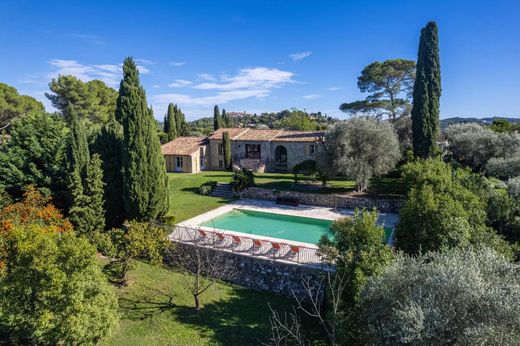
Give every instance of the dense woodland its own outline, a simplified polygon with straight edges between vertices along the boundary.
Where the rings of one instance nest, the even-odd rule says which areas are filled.
[[[362,71],[357,83],[361,91],[369,94],[365,100],[345,102],[339,108],[354,116],[342,121],[324,115],[292,109],[274,113],[230,117],[216,105],[213,116],[189,122],[173,99],[165,115],[155,115],[147,102],[134,59],[124,59],[123,75],[118,92],[97,80],[85,82],[70,75],[51,80],[47,97],[58,111],[48,114],[41,103],[0,83],[0,271],[0,338],[10,344],[98,344],[114,333],[119,322],[118,301],[115,292],[135,283],[128,279],[137,259],[159,266],[168,252],[188,279],[185,287],[194,298],[196,311],[203,310],[201,280],[217,281],[218,270],[193,272],[193,256],[179,253],[168,240],[166,226],[174,222],[170,208],[168,180],[159,144],[184,135],[205,134],[222,127],[246,126],[325,131],[318,161],[302,165],[302,172],[326,183],[337,177],[353,180],[360,194],[368,189],[373,177],[391,176],[402,183],[405,204],[401,211],[393,248],[383,243],[384,229],[377,223],[378,211],[358,210],[353,217],[333,222],[334,240],[324,237],[319,245],[324,260],[335,264],[337,271],[324,275],[325,303],[294,302],[297,307],[286,315],[272,307],[271,332],[262,342],[275,345],[322,343],[334,345],[371,344],[487,344],[516,345],[520,343],[520,136],[518,125],[499,118],[489,125],[453,124],[441,132],[439,102],[442,90],[437,24],[430,22],[421,30],[417,62],[400,59],[372,63]],[[236,184],[254,185],[254,173],[238,172],[233,178]],[[104,257],[106,271],[100,270],[100,254]]]

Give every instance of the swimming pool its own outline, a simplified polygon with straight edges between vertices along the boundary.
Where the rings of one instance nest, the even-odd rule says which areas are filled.
[[[289,240],[312,244],[317,244],[323,234],[332,237],[330,229],[331,220],[327,220],[278,214],[240,209],[234,209],[230,211],[202,223],[202,226],[225,230],[235,231],[248,234]]]

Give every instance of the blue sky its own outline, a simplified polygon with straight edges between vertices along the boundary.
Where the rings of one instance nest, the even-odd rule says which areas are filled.
[[[161,118],[168,102],[178,103],[189,119],[211,115],[214,103],[229,111],[264,112],[296,107],[344,118],[338,107],[343,102],[364,98],[355,85],[361,69],[371,62],[397,58],[416,59],[420,29],[430,20],[437,21],[439,28],[443,94],[441,101],[441,114],[443,118],[455,116],[520,116],[520,1],[194,1],[17,1],[3,0],[0,4],[0,48],[0,81],[15,86],[22,93],[36,97],[50,107],[44,96],[49,80],[59,74],[73,74],[84,80],[101,79],[117,89],[121,74],[120,64],[125,56],[135,56],[141,69],[141,80],[147,92],[148,102],[153,105],[156,117]]]

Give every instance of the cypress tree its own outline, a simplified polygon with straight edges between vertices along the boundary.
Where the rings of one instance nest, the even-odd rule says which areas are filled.
[[[433,156],[438,153],[438,148],[436,144],[436,140],[439,134],[440,125],[439,114],[439,105],[441,93],[440,66],[438,43],[438,29],[435,22],[429,22],[421,31],[418,54],[417,65],[416,78],[413,91],[413,105],[411,113],[412,121],[412,131],[413,149],[415,157],[425,158]]]
[[[133,58],[125,58],[123,66],[123,79],[120,84],[119,95],[116,108],[116,116],[123,126],[123,145],[122,156],[123,178],[123,198],[126,214],[129,219],[146,220],[163,216],[168,210],[168,184],[163,157],[160,150],[160,143],[156,129],[156,122],[147,106],[145,93],[140,83],[137,68]]]
[[[69,173],[76,171],[81,179],[84,179],[86,174],[86,168],[90,159],[87,136],[82,122],[76,116],[75,112],[70,112],[70,129],[68,151],[68,157]]]
[[[69,122],[70,130],[67,150],[68,168],[67,184],[68,196],[69,214],[82,197],[83,193],[83,180],[86,176],[86,171],[89,160],[89,151],[87,139],[83,124],[78,119],[75,112],[69,112]]]
[[[122,161],[122,149],[123,133],[122,126],[114,119],[102,127],[95,141],[94,146],[95,152],[99,153],[102,162],[104,189],[104,198],[105,220],[107,228],[116,228],[121,226],[125,218],[125,213],[123,201],[123,184]]]
[[[174,105],[171,102],[168,106],[167,114],[166,115],[164,125],[164,131],[167,135],[167,141],[171,141],[177,137],[177,127],[176,122],[177,122]]]
[[[73,206],[70,211],[70,219],[78,233],[87,235],[92,241],[95,232],[104,231],[105,223],[103,204],[103,183],[102,162],[98,154],[94,154],[91,159],[87,168],[85,183],[83,187],[83,193],[76,198]]]
[[[231,122],[224,108],[222,111],[222,122],[224,127],[231,127]]]
[[[176,131],[177,136],[183,136],[187,135],[186,130],[186,125],[184,115],[181,110],[176,104],[174,107],[174,113],[173,111],[175,121]]]
[[[221,117],[218,105],[215,105],[214,107],[213,126],[213,127],[215,131],[219,129],[221,126]]]
[[[223,138],[224,160],[224,165],[225,169],[230,170],[231,168],[231,147],[229,134],[226,130],[223,134]]]

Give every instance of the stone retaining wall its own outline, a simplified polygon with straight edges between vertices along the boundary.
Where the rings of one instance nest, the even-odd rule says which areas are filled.
[[[236,269],[237,273],[230,278],[223,278],[224,280],[243,287],[266,291],[291,297],[293,297],[293,292],[297,297],[306,298],[306,292],[302,284],[302,279],[308,279],[314,286],[318,287],[324,272],[319,268],[272,260],[264,258],[256,257],[218,250],[208,248],[209,251],[219,251],[219,256],[226,256],[227,260],[231,261]],[[177,247],[192,247],[196,245],[185,243],[176,243]],[[173,266],[171,256],[166,256],[166,262]]]
[[[403,203],[403,200],[397,199],[385,199],[366,197],[357,197],[329,194],[308,193],[293,191],[280,191],[276,192],[270,189],[251,187],[243,191],[238,195],[242,198],[246,198],[268,200],[275,201],[278,197],[289,198],[297,198],[300,204],[312,205],[336,208],[357,209],[371,209],[376,208],[379,212],[398,213]]]

